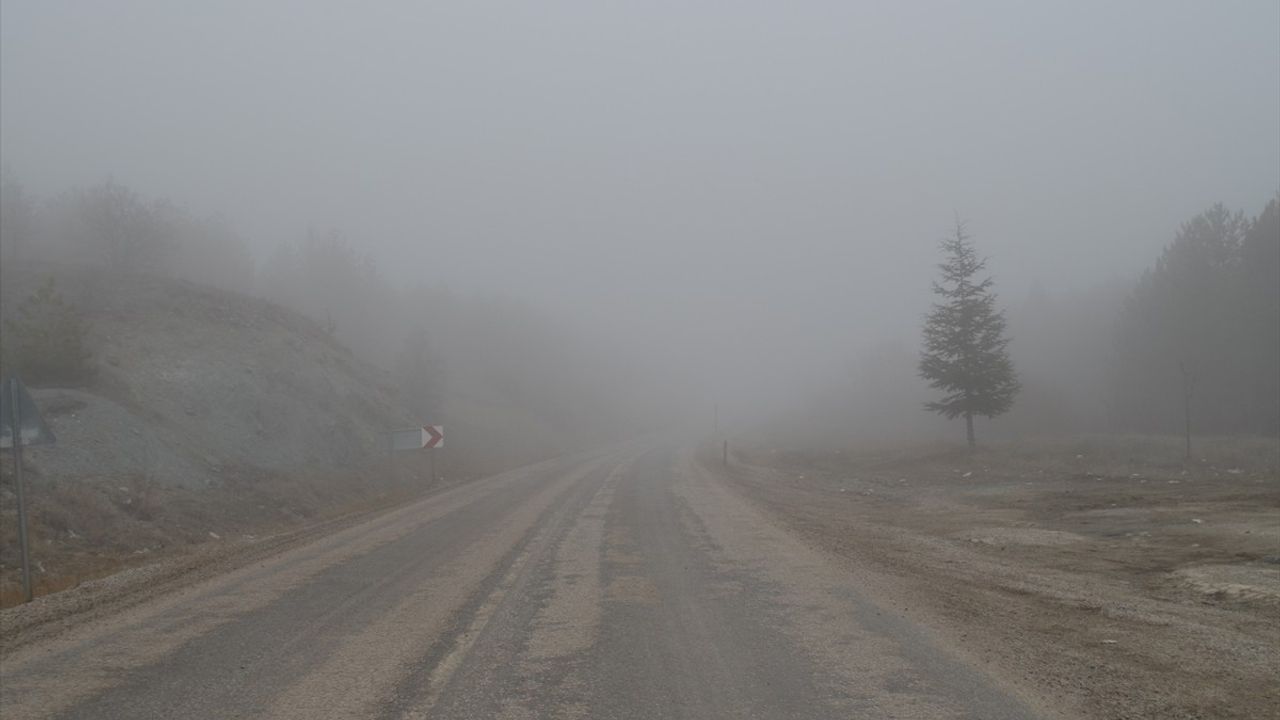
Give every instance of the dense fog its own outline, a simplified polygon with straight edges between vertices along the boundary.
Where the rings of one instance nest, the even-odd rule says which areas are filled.
[[[662,427],[768,429],[838,440],[963,439],[960,427],[922,409],[935,394],[918,375],[921,323],[932,305],[941,241],[961,219],[972,236],[1005,316],[1021,392],[1012,410],[995,421],[995,436],[1088,432],[1179,432],[1192,377],[1199,432],[1280,433],[1280,223],[1280,6],[1275,3],[378,3],[10,3],[0,13],[0,147],[4,169],[2,260],[7,273],[31,263],[88,263],[111,273],[151,272],[258,296],[300,311],[392,377],[406,404],[431,423],[445,406],[474,430],[534,426],[593,442]]]

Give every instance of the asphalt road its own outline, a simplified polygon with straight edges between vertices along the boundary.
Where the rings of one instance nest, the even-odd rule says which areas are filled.
[[[545,463],[459,487],[289,551],[6,654],[0,666],[0,718],[21,718],[906,718],[1027,718],[1034,713],[882,602],[855,576],[773,524],[683,451],[649,444]]]

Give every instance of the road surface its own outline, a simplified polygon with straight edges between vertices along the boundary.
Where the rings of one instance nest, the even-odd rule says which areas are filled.
[[[770,522],[685,451],[650,443],[544,463],[455,488],[312,542],[7,653],[0,667],[1,718],[691,718],[1027,718],[1034,712],[877,599],[861,579]]]

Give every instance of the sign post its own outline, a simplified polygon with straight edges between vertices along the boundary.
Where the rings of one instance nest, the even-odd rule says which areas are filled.
[[[429,425],[424,427],[423,430],[427,437],[424,446],[428,449],[430,478],[432,485],[437,481],[436,460],[437,450],[443,448],[444,440],[443,425]]]
[[[428,449],[429,453],[429,464],[432,483],[436,479],[435,456],[435,450],[444,447],[444,431],[442,425],[429,425],[420,428],[392,431],[389,438],[389,446],[392,451]]]
[[[429,425],[422,428],[424,435],[424,447],[430,449],[443,448],[444,444],[444,430],[442,425]]]
[[[21,573],[24,596],[24,602],[30,602],[33,598],[33,589],[31,581],[29,543],[23,474],[21,427],[21,403],[15,401],[17,394],[17,378],[9,380],[9,388],[11,420],[11,431],[13,439],[14,477],[17,507],[19,538],[21,558]]]
[[[14,456],[14,477],[17,508],[22,581],[25,603],[33,600],[33,588],[31,580],[29,542],[22,460],[22,446],[54,443],[55,438],[41,419],[33,401],[19,380],[15,377],[7,380],[0,389],[0,448],[11,448]]]

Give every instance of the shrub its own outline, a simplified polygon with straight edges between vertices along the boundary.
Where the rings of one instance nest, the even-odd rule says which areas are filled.
[[[67,302],[57,290],[54,279],[50,277],[18,307],[14,317],[5,322],[4,344],[6,371],[15,373],[32,385],[84,384],[92,378],[91,354],[87,348],[88,327],[79,308]]]

